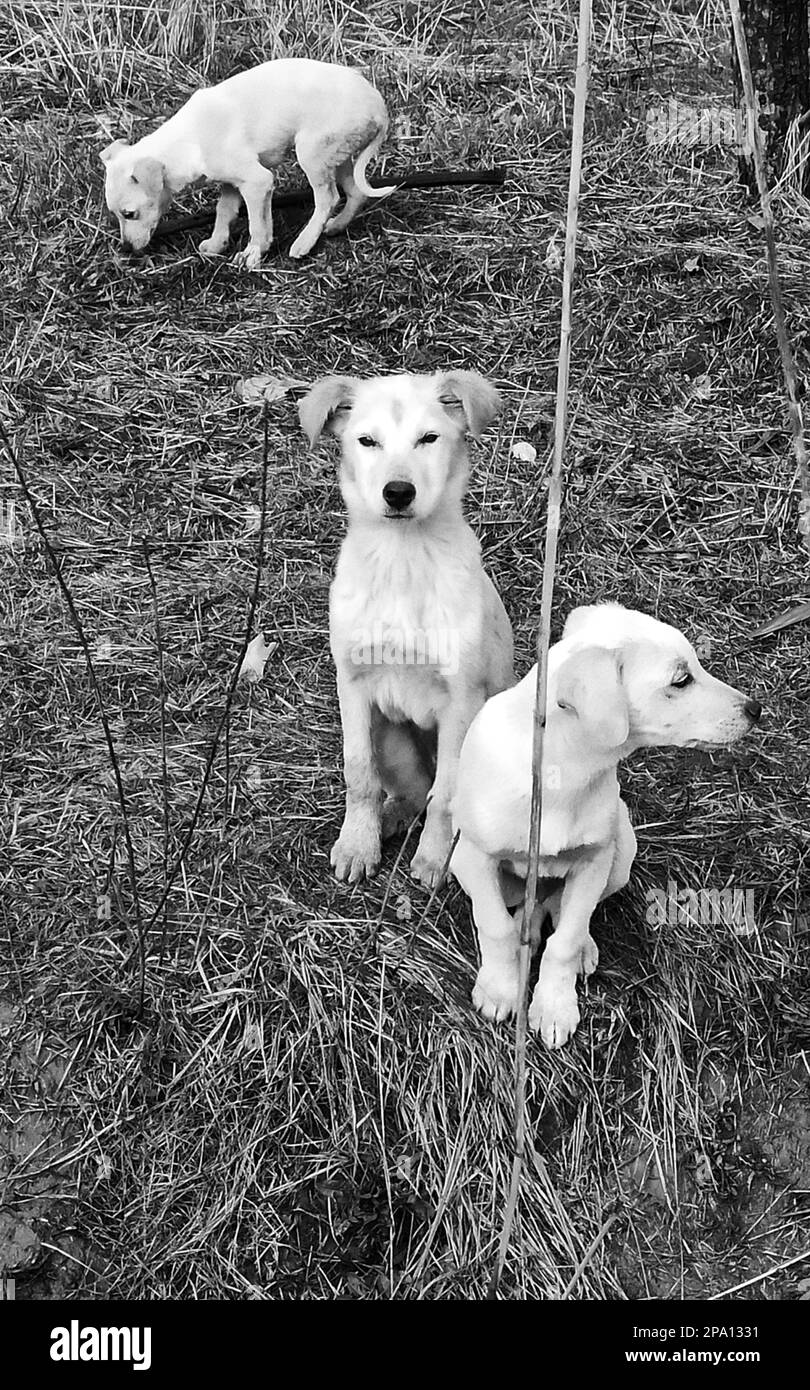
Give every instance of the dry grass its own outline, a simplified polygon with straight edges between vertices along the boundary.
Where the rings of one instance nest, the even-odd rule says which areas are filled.
[[[236,380],[260,370],[293,376],[475,365],[496,380],[508,403],[499,435],[478,451],[469,511],[516,628],[519,670],[530,662],[539,603],[546,458],[558,330],[558,273],[544,259],[564,212],[574,45],[571,5],[554,2],[351,7],[320,3],[130,5],[34,0],[13,8],[2,54],[5,369],[0,400],[88,633],[126,787],[144,916],[158,905],[165,877],[164,813],[172,859],[187,827],[244,629],[253,579],[262,455],[259,418],[234,395]],[[340,818],[339,725],[326,637],[326,592],[343,522],[331,461],[306,454],[290,396],[272,407],[268,535],[258,623],[277,646],[260,685],[239,687],[190,853],[149,938],[143,1015],[120,813],[85,663],[7,460],[0,465],[0,498],[17,503],[18,545],[1,549],[4,755],[0,815],[6,977],[0,988],[4,1109],[0,1121],[0,1256],[27,1297],[481,1297],[491,1269],[511,1158],[511,1038],[471,1014],[475,948],[465,900],[448,887],[429,912],[390,854],[375,886],[351,891],[330,880],[327,853]],[[647,147],[645,110],[672,92],[724,92],[726,35],[717,4],[598,5],[594,84],[586,153],[572,376],[572,466],[561,539],[557,623],[577,601],[612,598],[653,611],[712,645],[711,668],[765,700],[763,731],[733,755],[640,754],[622,774],[641,842],[633,888],[600,916],[602,959],[575,1043],[558,1056],[530,1047],[528,1108],[538,1161],[528,1167],[503,1294],[559,1298],[609,1217],[616,1217],[571,1289],[571,1298],[710,1297],[810,1249],[807,1073],[808,757],[806,627],[751,645],[746,634],[806,591],[794,483],[760,241],[724,153]],[[138,263],[119,256],[103,212],[97,151],[111,134],[146,128],[194,88],[260,56],[295,52],[360,62],[376,78],[397,117],[386,167],[506,163],[506,190],[399,195],[298,266],[284,256],[304,211],[278,217],[280,250],[256,276],[200,261],[190,239],[163,243]],[[647,925],[644,890],[676,883],[754,890],[758,930]],[[781,265],[800,366],[806,372],[810,261],[802,203],[781,200]],[[168,797],[164,807],[156,614],[141,537],[149,537],[165,669]],[[809,1271],[799,1262],[742,1295],[792,1298]],[[534,440],[544,469],[511,457],[513,438]]]

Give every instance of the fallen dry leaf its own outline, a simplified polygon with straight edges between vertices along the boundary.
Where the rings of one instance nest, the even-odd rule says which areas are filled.
[[[548,241],[545,257],[545,263],[547,268],[552,271],[558,270],[563,265],[563,256],[557,244],[556,235]]]
[[[249,644],[240,671],[240,677],[254,683],[262,679],[266,662],[268,658],[276,648],[277,643],[266,644],[263,633],[258,633]]]
[[[750,635],[751,639],[758,638],[776,632],[800,622],[810,617],[810,602],[805,602],[772,619],[753,631]]]
[[[242,402],[249,405],[271,403],[284,398],[293,386],[301,384],[291,377],[277,377],[270,374],[261,374],[253,377],[241,379],[236,386],[236,394]]]

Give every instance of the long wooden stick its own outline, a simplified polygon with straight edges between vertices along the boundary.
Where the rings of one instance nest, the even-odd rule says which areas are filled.
[[[380,178],[373,177],[368,180],[372,187],[383,187],[393,183],[400,189],[417,189],[439,187],[485,186],[501,187],[506,181],[506,170],[500,166],[491,169],[411,171],[398,177]],[[213,218],[213,208],[199,213],[181,216],[164,221],[153,236],[153,242],[166,239],[180,232],[208,226]],[[273,210],[302,205],[312,202],[312,190],[308,186],[297,189],[283,191],[273,196]],[[236,226],[245,221],[243,216],[236,221]]]
[[[562,497],[562,479],[566,429],[572,320],[572,287],[575,262],[585,115],[589,75],[589,46],[591,23],[591,0],[580,0],[577,62],[562,291],[561,324],[558,362],[553,462],[549,486],[540,619],[537,640],[537,678],[533,726],[532,793],[528,867],[520,937],[519,978],[519,1000],[515,1038],[515,1147],[510,1187],[499,1244],[497,1262],[487,1296],[495,1298],[506,1259],[517,1202],[526,1141],[526,1110],[525,1106],[528,982],[530,959],[530,926],[537,899],[537,882],[540,853],[542,809],[543,733],[546,722],[548,655]]]
[[[735,43],[744,92],[748,138],[750,143],[759,195],[765,242],[769,285],[777,339],[779,347],[795,456],[798,470],[801,498],[799,505],[798,530],[810,554],[810,471],[801,407],[798,394],[796,365],[788,333],[778,268],[774,221],[761,131],[758,118],[759,112],[744,25],[738,0],[729,0]]]

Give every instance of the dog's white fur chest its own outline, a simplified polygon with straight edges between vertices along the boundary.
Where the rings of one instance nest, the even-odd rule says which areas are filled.
[[[613,835],[619,800],[619,785],[612,769],[597,778],[598,783],[572,787],[570,773],[567,786],[557,782],[557,766],[549,759],[545,763],[539,875],[549,877],[564,876],[570,868],[575,854],[584,848],[605,843]],[[465,830],[494,857],[510,863],[514,872],[524,878],[527,870],[531,812],[531,764],[525,760],[519,767],[512,759],[512,750],[502,745],[491,767],[490,795],[474,808],[465,808]]]
[[[351,678],[367,682],[373,702],[391,721],[411,720],[422,728],[432,728],[449,699],[454,678],[470,665],[466,654],[481,643],[484,608],[478,543],[466,524],[454,525],[444,535],[436,529],[393,521],[381,534],[380,529],[351,531],[344,541],[330,593],[330,640],[335,663]]]

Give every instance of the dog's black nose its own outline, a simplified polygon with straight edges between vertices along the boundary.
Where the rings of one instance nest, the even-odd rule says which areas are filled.
[[[401,481],[393,481],[386,484],[383,489],[383,496],[386,503],[396,511],[401,511],[411,504],[416,494],[416,490],[412,483]]]
[[[758,721],[762,713],[762,706],[760,702],[754,699],[748,698],[744,704],[744,709],[749,718],[754,722]]]

